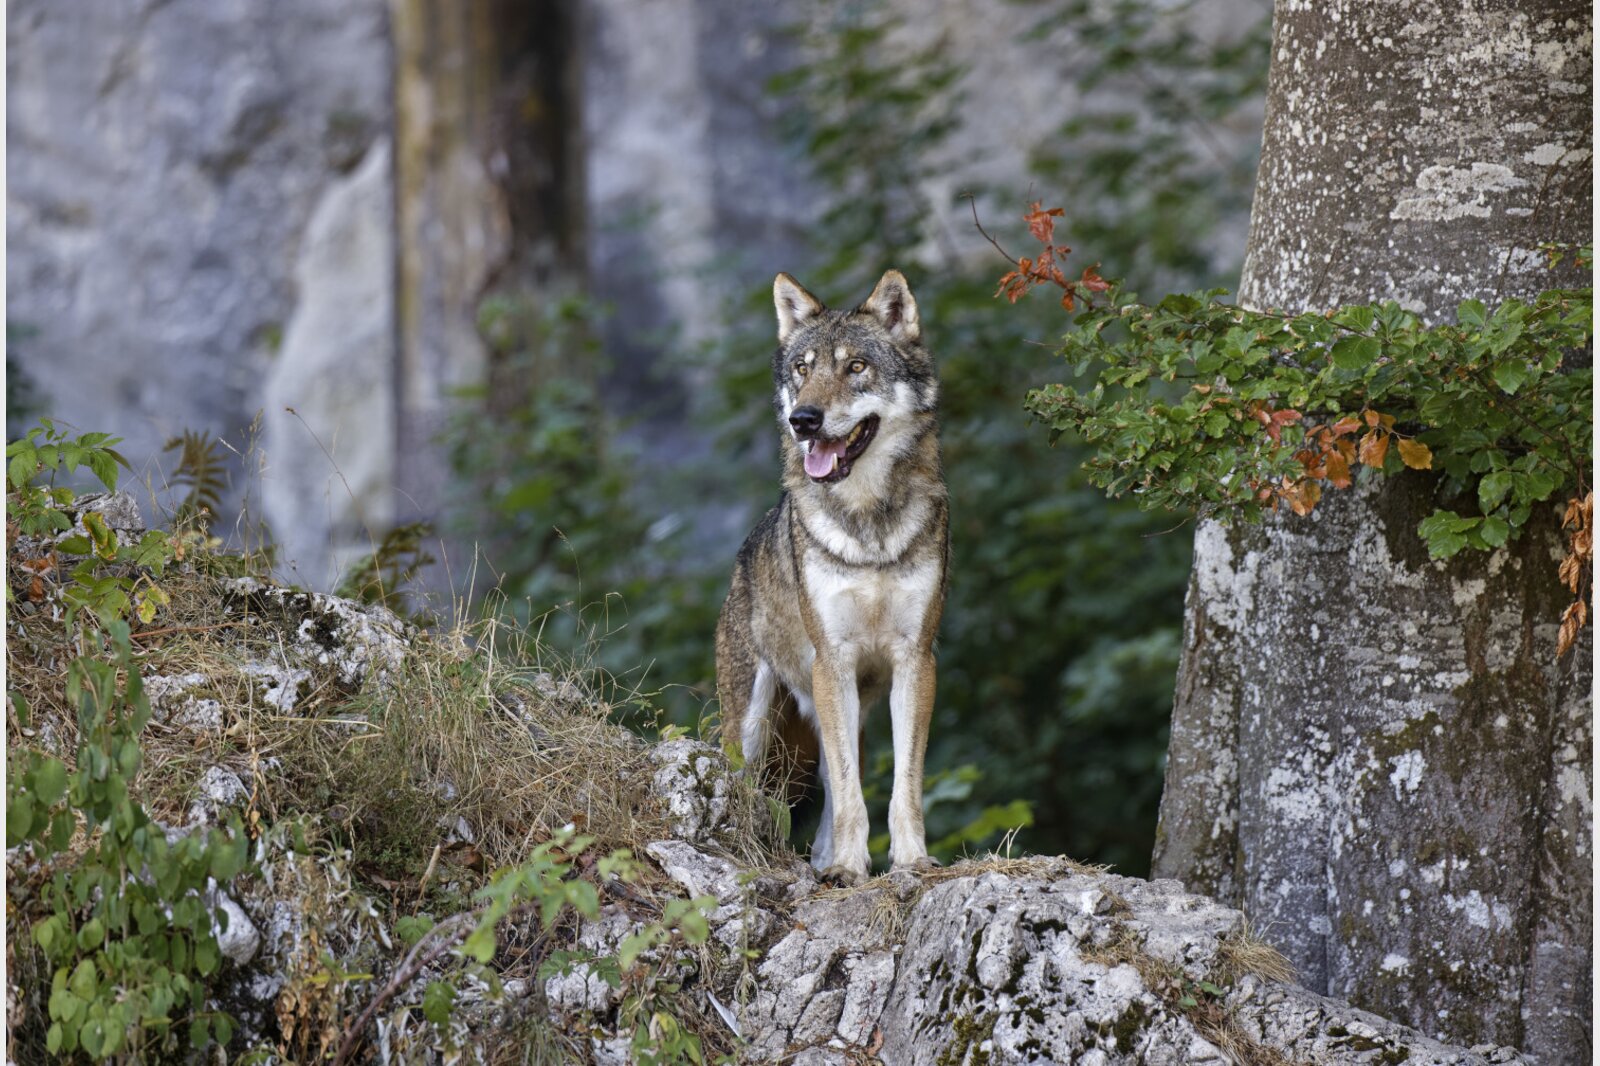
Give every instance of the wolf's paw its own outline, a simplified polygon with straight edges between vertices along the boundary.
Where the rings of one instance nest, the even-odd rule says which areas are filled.
[[[852,887],[862,884],[866,879],[866,874],[838,864],[830,866],[823,870],[819,876],[821,880],[839,887]]]
[[[929,856],[923,856],[911,862],[895,863],[892,867],[892,872],[910,872],[920,874],[925,874],[941,867],[941,863]]]

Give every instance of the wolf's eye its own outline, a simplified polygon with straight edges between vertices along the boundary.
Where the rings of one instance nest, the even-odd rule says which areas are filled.
[[[794,372],[800,377],[804,378],[808,374],[809,366],[803,361],[797,361],[794,365]]]
[[[867,365],[863,360],[855,359],[850,362],[848,366],[849,372],[853,374],[860,374],[866,370]]]

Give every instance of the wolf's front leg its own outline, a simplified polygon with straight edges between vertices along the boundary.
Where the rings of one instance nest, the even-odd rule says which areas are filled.
[[[890,699],[894,752],[894,780],[889,812],[892,863],[894,869],[925,868],[933,864],[927,855],[923,811],[923,771],[929,724],[934,701],[936,670],[935,658],[930,648],[917,646],[896,657]]]
[[[865,880],[869,869],[868,820],[860,779],[859,760],[860,709],[854,660],[836,651],[825,656],[819,653],[814,661],[812,690],[827,776],[827,789],[832,811],[831,864],[822,874],[850,884]]]

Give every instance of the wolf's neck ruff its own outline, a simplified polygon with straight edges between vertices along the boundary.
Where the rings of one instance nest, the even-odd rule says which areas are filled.
[[[930,413],[902,440],[883,440],[864,456],[849,479],[833,483],[815,481],[808,471],[795,470],[792,461],[786,483],[798,521],[815,544],[839,561],[853,565],[880,567],[897,562],[927,529],[933,508],[944,501],[944,493],[935,423]]]

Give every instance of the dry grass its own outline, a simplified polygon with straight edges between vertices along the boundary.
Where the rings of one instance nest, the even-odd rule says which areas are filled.
[[[1261,1042],[1242,1027],[1227,1002],[1204,994],[1176,966],[1145,952],[1140,935],[1118,921],[1108,942],[1083,952],[1083,959],[1110,967],[1127,964],[1137,970],[1143,983],[1163,999],[1171,1012],[1186,1018],[1207,1040],[1220,1049],[1236,1066],[1293,1066],[1293,1062],[1279,1049]],[[1219,967],[1212,981],[1226,989],[1245,973],[1276,980],[1292,980],[1293,973],[1286,959],[1254,935],[1246,925],[1241,932],[1220,941],[1217,958]]]
[[[251,808],[267,823],[302,815],[315,816],[355,851],[359,873],[386,888],[421,880],[428,867],[442,862],[479,872],[519,861],[557,830],[569,826],[594,838],[596,851],[631,848],[669,835],[666,812],[648,791],[654,768],[645,741],[616,723],[615,706],[642,696],[620,691],[587,660],[559,656],[516,627],[493,619],[415,636],[399,675],[350,691],[332,670],[313,667],[288,713],[268,702],[250,663],[284,664],[284,624],[243,625],[238,599],[220,580],[195,572],[170,571],[163,582],[173,600],[141,643],[144,676],[199,676],[182,698],[216,702],[204,726],[158,713],[141,736],[145,765],[137,784],[138,796],[155,818],[183,822],[198,779],[210,766],[232,770],[251,792]],[[30,736],[8,715],[10,742],[45,746],[69,758],[76,746],[75,716],[64,700],[65,663],[76,653],[57,619],[15,615],[7,651],[9,687],[26,698],[32,713]],[[767,838],[740,843],[734,856],[752,865],[779,866],[793,857],[782,844]],[[762,815],[741,824],[762,824],[768,807],[764,796],[737,780],[729,800]]]
[[[1224,972],[1230,983],[1247,974],[1270,981],[1293,982],[1297,976],[1291,963],[1276,949],[1259,936],[1246,920],[1238,933],[1221,942],[1219,955]]]

